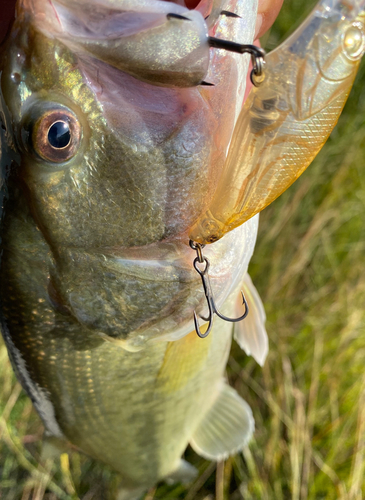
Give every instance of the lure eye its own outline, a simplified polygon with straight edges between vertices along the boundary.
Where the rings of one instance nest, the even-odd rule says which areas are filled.
[[[69,110],[63,109],[61,110],[51,110],[41,116],[37,121],[34,127],[32,135],[32,142],[35,152],[44,160],[56,163],[60,163],[65,162],[72,158],[77,153],[80,143],[82,133],[81,126],[75,115]]]
[[[351,60],[357,60],[361,58],[364,53],[365,49],[365,38],[364,27],[362,23],[358,22],[354,22],[347,30],[343,38],[343,44],[345,51],[346,56]]]

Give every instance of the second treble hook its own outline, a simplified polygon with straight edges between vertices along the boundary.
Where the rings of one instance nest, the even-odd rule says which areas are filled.
[[[196,251],[197,255],[193,263],[195,269],[201,277],[205,296],[207,301],[208,309],[208,318],[201,317],[203,320],[208,321],[208,326],[204,334],[200,329],[196,312],[194,310],[194,322],[196,333],[200,338],[204,338],[208,336],[211,330],[213,323],[213,316],[215,314],[222,319],[229,322],[237,322],[243,320],[247,315],[249,311],[248,305],[243,293],[241,291],[244,307],[245,305],[245,311],[243,315],[237,318],[228,318],[219,312],[215,304],[208,273],[210,265],[209,260],[203,256],[202,250],[205,246],[190,240],[189,244],[192,249]],[[199,264],[203,264],[206,266],[202,269],[200,269]]]

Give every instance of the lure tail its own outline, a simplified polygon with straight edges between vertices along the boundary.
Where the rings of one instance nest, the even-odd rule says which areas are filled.
[[[338,120],[350,91],[362,56],[365,50],[365,0],[354,0],[350,2],[327,0],[321,0],[309,17],[290,38],[267,56],[265,79],[260,87],[252,90],[239,117],[233,135],[228,155],[220,181],[209,208],[194,225],[189,236],[194,241],[203,244],[212,243],[262,210],[287,189],[304,171],[321,149]]]

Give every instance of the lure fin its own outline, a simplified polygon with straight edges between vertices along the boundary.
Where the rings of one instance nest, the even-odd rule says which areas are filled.
[[[249,441],[254,431],[254,420],[251,409],[247,403],[240,397],[234,389],[223,383],[221,390],[215,402],[202,421],[194,433],[190,443],[195,452],[209,460],[219,461],[243,449]]]
[[[244,321],[239,322],[235,324],[234,334],[234,338],[247,355],[251,355],[260,366],[263,366],[268,353],[268,338],[265,326],[266,316],[263,304],[259,295],[248,273],[246,273],[242,286],[242,290],[244,294],[249,307],[249,313]],[[241,307],[240,300],[236,304],[237,310]]]

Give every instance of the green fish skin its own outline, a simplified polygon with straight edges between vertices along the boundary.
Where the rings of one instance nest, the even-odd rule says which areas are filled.
[[[218,52],[211,56],[208,74],[217,84],[215,89],[192,86],[191,72],[179,71],[178,84],[170,86],[176,75],[164,78],[169,61],[144,78],[131,71],[131,61],[119,65],[109,57],[108,43],[87,48],[85,39],[77,43],[68,35],[51,34],[49,25],[42,29],[41,7],[50,2],[29,1],[19,3],[17,19],[0,55],[1,123],[0,191],[1,215],[0,317],[1,328],[14,369],[45,425],[47,436],[66,440],[120,472],[124,498],[133,499],[162,478],[191,479],[193,471],[180,457],[189,443],[204,457],[217,461],[243,448],[253,433],[254,424],[250,407],[222,380],[231,342],[231,325],[217,319],[212,333],[202,341],[193,330],[193,311],[205,315],[205,300],[200,279],[192,265],[195,254],[188,246],[188,229],[206,208],[217,185],[236,117],[242,104],[248,60]],[[244,346],[262,363],[268,349],[261,302],[245,275],[256,239],[257,216],[222,240],[204,251],[211,264],[210,275],[217,305],[228,317],[236,314],[236,298],[241,288],[252,298],[251,308],[259,312],[256,324],[261,344],[257,353],[247,331],[240,334],[247,337]],[[252,43],[256,2],[236,1],[237,12],[252,11],[252,20],[242,32]],[[220,24],[224,36],[235,38],[243,20]],[[222,99],[228,92],[237,97],[230,102]],[[130,9],[131,2],[120,2],[121,8]],[[137,8],[146,9],[147,2],[136,2]],[[166,9],[165,2],[153,2],[160,8]],[[67,9],[68,2],[52,3]]]

